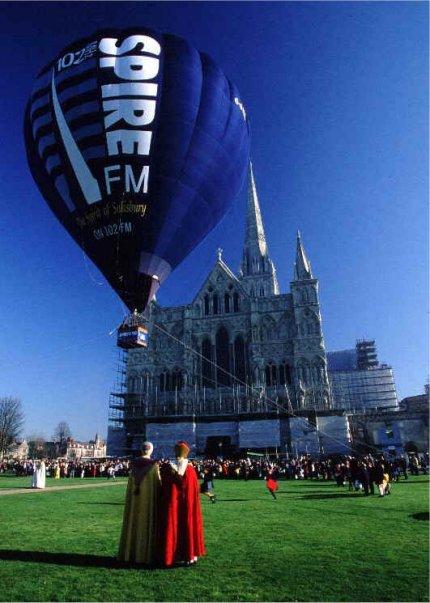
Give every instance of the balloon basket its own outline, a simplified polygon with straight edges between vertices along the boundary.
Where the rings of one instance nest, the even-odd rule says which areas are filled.
[[[147,348],[148,343],[148,330],[144,322],[144,319],[136,311],[125,319],[118,329],[117,334],[117,346],[123,349]]]

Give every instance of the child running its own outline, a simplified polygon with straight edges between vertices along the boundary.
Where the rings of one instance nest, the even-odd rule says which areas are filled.
[[[278,500],[275,493],[278,489],[278,485],[277,481],[276,470],[272,468],[268,470],[266,477],[266,486],[274,499],[274,500]]]
[[[213,483],[214,475],[212,470],[208,468],[204,468],[203,475],[203,481],[201,484],[200,489],[201,493],[208,497],[213,505],[216,501],[216,496],[213,491]]]

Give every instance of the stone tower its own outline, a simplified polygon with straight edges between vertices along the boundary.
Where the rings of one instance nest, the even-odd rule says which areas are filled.
[[[296,328],[296,336],[294,342],[294,373],[298,408],[317,406],[329,407],[329,391],[326,356],[321,324],[321,317],[318,293],[318,280],[313,277],[312,269],[301,240],[300,232],[297,232],[296,255],[294,269],[294,279],[291,283],[291,290]]]

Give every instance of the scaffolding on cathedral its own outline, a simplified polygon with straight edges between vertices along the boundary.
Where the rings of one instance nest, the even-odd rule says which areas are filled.
[[[132,384],[126,383],[126,373],[127,351],[120,350],[118,359],[117,376],[114,391],[110,394],[109,417],[110,424],[117,427],[134,420],[152,420],[162,418],[180,418],[220,416],[230,417],[234,416],[253,415],[257,417],[267,416],[292,416],[297,413],[315,411],[327,411],[327,406],[321,403],[323,389],[314,387],[303,390],[303,397],[297,396],[294,386],[285,384],[281,387],[254,386],[246,385],[221,386],[213,388],[199,386],[195,383],[188,386],[176,387],[171,391],[160,391],[157,385],[151,388],[144,376],[133,380]],[[292,404],[291,400],[298,399],[298,404]]]

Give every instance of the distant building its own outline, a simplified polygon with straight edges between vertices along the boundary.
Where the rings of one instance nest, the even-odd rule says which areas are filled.
[[[65,456],[69,459],[79,459],[84,457],[89,458],[106,458],[106,442],[104,441],[96,434],[95,439],[88,442],[79,442],[71,438],[67,438],[67,447]]]
[[[426,392],[420,395],[408,397],[402,400],[398,409],[393,411],[389,409],[372,410],[362,413],[351,415],[349,419],[352,434],[355,445],[361,447],[363,451],[378,449],[385,452],[401,453],[405,452],[427,452],[429,447],[429,397],[428,386]]]
[[[429,413],[430,407],[430,391],[429,384],[426,384],[424,393],[419,395],[411,396],[404,398],[400,403],[400,409],[410,412],[420,412]]]
[[[29,448],[27,441],[25,439],[21,441],[15,441],[10,448],[6,456],[12,458],[19,460],[24,460],[28,458],[28,454]]]
[[[393,372],[390,366],[378,362],[375,344],[375,340],[358,340],[355,349],[331,352],[327,352],[328,372],[334,408],[350,411],[360,412],[369,409],[391,408],[397,411],[398,402]]]

